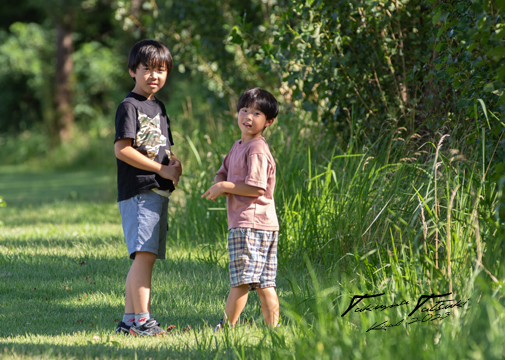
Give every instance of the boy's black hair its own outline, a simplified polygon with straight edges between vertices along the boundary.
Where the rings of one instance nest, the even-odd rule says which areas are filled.
[[[153,40],[141,40],[133,46],[133,47],[130,51],[128,61],[128,68],[134,72],[140,64],[157,69],[161,67],[165,67],[167,71],[167,76],[171,72],[173,63],[171,54],[166,45],[161,42]]]
[[[274,119],[277,117],[279,110],[279,106],[277,101],[275,97],[269,92],[258,87],[244,91],[240,97],[237,106],[237,111],[240,111],[241,108],[248,107],[254,107],[258,109],[265,114],[267,120]]]

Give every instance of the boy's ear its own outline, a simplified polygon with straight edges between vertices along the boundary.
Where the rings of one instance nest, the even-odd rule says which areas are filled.
[[[135,72],[134,72],[130,69],[129,68],[129,73],[132,78],[135,78]]]
[[[277,118],[272,118],[274,119],[270,119],[266,120],[265,124],[265,128],[271,125],[272,125],[272,124],[275,120]]]

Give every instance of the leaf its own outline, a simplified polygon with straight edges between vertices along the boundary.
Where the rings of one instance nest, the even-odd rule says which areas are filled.
[[[492,83],[488,83],[485,85],[484,86],[483,90],[486,92],[492,92],[494,89],[494,84]]]
[[[494,40],[499,40],[503,38],[504,36],[505,38],[505,28],[500,28],[502,29],[497,30],[493,37]]]
[[[499,79],[503,79],[505,76],[505,64],[501,66],[500,66],[496,72],[497,78]]]
[[[186,332],[191,330],[191,326],[189,325],[187,325],[187,329],[185,326],[182,330],[184,332]]]
[[[494,61],[498,61],[505,56],[505,47],[504,47],[500,45],[495,47],[486,53],[488,57],[494,58],[493,59]]]
[[[243,39],[237,26],[234,26],[229,38],[228,39],[230,42],[235,44],[240,45],[243,43]]]
[[[432,21],[433,25],[436,25],[439,21],[442,15],[442,12],[440,11],[438,12],[433,16]]]
[[[500,10],[505,11],[505,0],[497,0],[495,1],[496,5]]]
[[[478,99],[475,101],[474,108],[474,114],[476,119],[477,117],[477,102],[480,103],[481,106],[483,110],[489,129],[491,129],[489,121],[487,112],[487,108],[483,100],[482,99]],[[486,88],[486,86],[491,85],[493,88],[494,91],[494,87],[492,83],[490,84],[486,84],[485,88],[484,86],[484,91]]]

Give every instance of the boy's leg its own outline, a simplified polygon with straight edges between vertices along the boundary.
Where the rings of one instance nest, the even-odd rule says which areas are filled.
[[[239,317],[247,302],[249,289],[249,284],[244,284],[236,287],[232,287],[229,294],[226,305],[225,312],[226,317],[225,320],[231,325],[235,325]]]
[[[264,320],[266,325],[276,327],[279,319],[279,302],[275,287],[275,279],[277,271],[277,255],[278,233],[277,231],[265,231],[262,240],[262,249],[269,249],[263,255],[265,260],[260,279],[260,286],[256,287],[256,289],[260,298]]]
[[[136,314],[150,312],[151,281],[152,271],[157,255],[153,253],[139,251],[135,253],[135,258],[128,274],[125,286],[125,313],[134,313]]]
[[[125,316],[135,313],[135,326],[129,329],[130,334],[137,336],[146,336],[159,335],[164,333],[157,322],[150,315],[151,285],[152,271],[156,258],[164,259],[166,250],[167,216],[168,199],[149,191],[135,196],[127,200],[121,201],[119,205],[128,252],[134,260],[128,273],[125,285]]]
[[[279,318],[279,301],[274,287],[260,288],[256,288],[256,289],[260,298],[263,316],[266,324],[273,327],[277,326]]]

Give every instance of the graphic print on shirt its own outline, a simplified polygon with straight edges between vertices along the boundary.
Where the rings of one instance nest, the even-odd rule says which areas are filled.
[[[162,134],[160,124],[160,114],[157,114],[154,118],[150,118],[148,115],[144,114],[137,110],[138,114],[138,120],[140,123],[140,129],[136,136],[135,145],[141,153],[145,154],[152,160],[154,160],[158,154],[160,146],[166,146],[167,142],[167,138]]]

